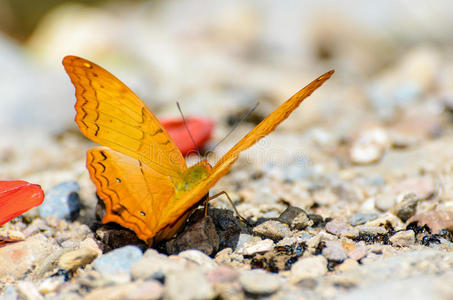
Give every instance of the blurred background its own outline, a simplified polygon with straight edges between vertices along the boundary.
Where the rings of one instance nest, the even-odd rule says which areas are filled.
[[[352,1],[248,0],[124,1],[0,0],[0,176],[8,178],[33,174],[56,166],[63,167],[67,161],[84,159],[84,143],[74,122],[74,89],[60,63],[65,55],[77,55],[96,62],[117,76],[139,95],[158,117],[178,115],[175,102],[180,101],[186,115],[209,116],[217,122],[215,140],[222,138],[234,122],[257,102],[261,103],[251,120],[237,131],[239,137],[296,91],[321,74],[331,69],[337,70],[334,77],[314,95],[282,125],[281,132],[306,133],[325,149],[336,149],[342,140],[357,133],[359,129],[376,124],[396,128],[405,134],[396,144],[413,143],[420,136],[435,138],[441,134],[439,129],[449,118],[448,111],[453,108],[452,18],[453,2],[440,0],[433,5],[423,1]],[[288,145],[284,137],[282,141],[274,144]]]

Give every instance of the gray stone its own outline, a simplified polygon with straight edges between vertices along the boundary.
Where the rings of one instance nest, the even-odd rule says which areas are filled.
[[[196,268],[198,269],[186,270],[184,272],[176,273],[172,273],[166,278],[165,283],[165,294],[168,299],[173,300],[183,300],[206,299],[212,299],[216,296],[216,292],[200,269]]]
[[[282,284],[282,278],[275,274],[270,273],[260,269],[253,270],[247,270],[241,271],[239,277],[239,281],[242,287],[247,293],[255,295],[269,295],[274,293],[279,290]]]
[[[274,240],[279,240],[291,234],[291,232],[287,225],[280,222],[279,221],[269,220],[253,228],[253,233],[264,237],[270,238]]]
[[[102,276],[117,281],[121,282],[125,282],[129,281],[131,276],[130,272],[131,266],[143,256],[142,251],[138,247],[134,246],[126,246],[114,250],[97,258],[93,263],[94,269],[98,271]]]
[[[375,220],[378,216],[378,214],[372,213],[366,214],[368,213],[357,213],[352,216],[349,219],[350,224],[354,226],[359,225],[365,224],[367,222],[371,220]]]
[[[43,204],[39,206],[39,210],[41,217],[45,218],[51,216],[55,217],[59,219],[65,219],[70,221],[74,221],[79,216],[80,206],[79,191],[79,187],[77,183],[73,181],[68,181],[55,186],[50,189],[46,194]]]

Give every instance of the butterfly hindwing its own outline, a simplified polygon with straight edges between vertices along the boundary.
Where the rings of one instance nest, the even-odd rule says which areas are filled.
[[[87,166],[92,180],[95,184],[99,195],[105,203],[106,212],[102,223],[114,222],[119,224],[136,232],[138,237],[146,241],[157,233],[162,226],[162,215],[174,193],[174,188],[172,182],[169,177],[163,176],[148,166],[135,159],[122,154],[106,147],[98,147],[90,149],[87,153]]]

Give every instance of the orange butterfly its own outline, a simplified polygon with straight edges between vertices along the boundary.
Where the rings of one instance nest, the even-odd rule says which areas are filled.
[[[96,147],[87,152],[87,168],[99,194],[106,206],[106,212],[102,223],[114,222],[132,230],[150,246],[159,241],[170,238],[182,228],[191,212],[202,203],[209,200],[208,195],[209,190],[222,177],[227,173],[240,154],[276,128],[299,104],[330,77],[334,71],[329,71],[312,82],[293,96],[274,111],[243,138],[218,161],[214,167],[204,160],[188,168],[181,153],[172,139],[155,116],[133,92],[117,78],[101,67],[80,57],[66,56],[63,60],[63,64],[76,90],[76,115],[75,120],[82,133],[91,140],[107,147]]]

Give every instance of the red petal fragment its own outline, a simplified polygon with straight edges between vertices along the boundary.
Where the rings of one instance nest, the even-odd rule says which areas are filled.
[[[31,208],[40,205],[44,199],[44,193],[39,185],[29,183],[25,181],[0,181],[0,226],[7,222],[25,212]]]
[[[180,150],[184,156],[191,153],[195,153],[196,149],[187,131],[181,118],[166,118],[161,120],[161,123],[168,132],[173,139]],[[199,148],[203,148],[204,145],[208,142],[211,137],[214,125],[214,123],[211,119],[196,117],[190,117],[186,119],[187,125],[195,141]]]

